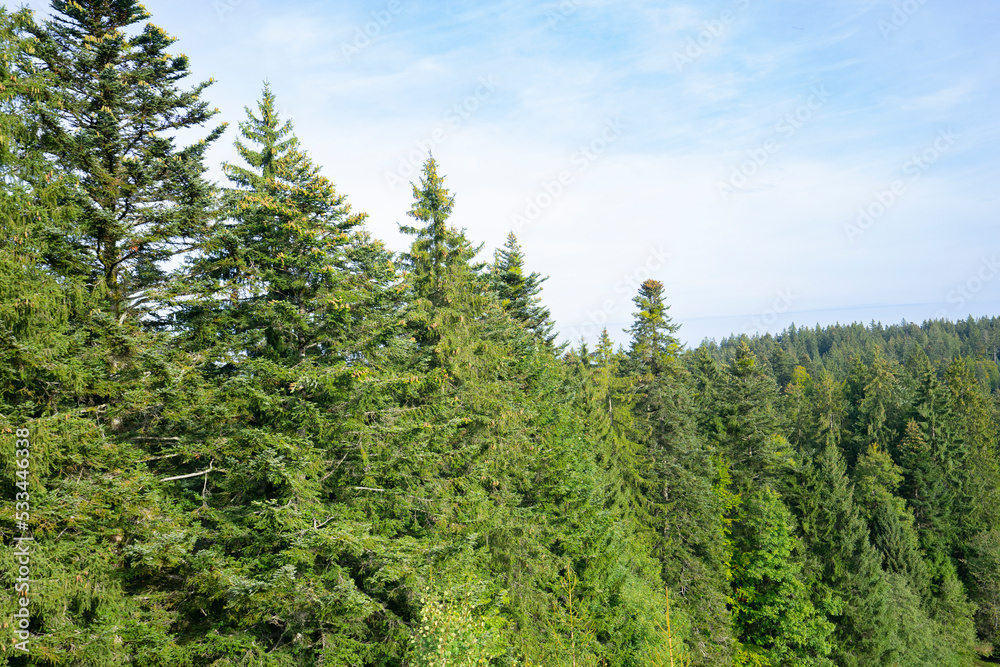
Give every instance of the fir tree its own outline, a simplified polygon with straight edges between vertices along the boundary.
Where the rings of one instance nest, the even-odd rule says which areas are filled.
[[[490,286],[504,307],[515,320],[519,321],[548,345],[552,345],[556,335],[553,331],[554,325],[548,309],[542,305],[540,297],[541,285],[547,278],[542,277],[537,272],[525,273],[523,252],[512,231],[508,236],[503,247],[496,250],[493,263],[490,267]]]
[[[881,568],[882,556],[870,544],[868,527],[854,503],[854,491],[846,476],[846,465],[836,445],[829,443],[817,453],[814,461],[804,465],[790,491],[793,506],[797,512],[807,547],[816,560],[818,570],[813,588],[814,599],[822,606],[824,596],[832,594],[836,600],[826,612],[836,627],[833,657],[839,666],[892,665],[894,640],[888,596],[889,588]]]
[[[214,215],[213,187],[203,177],[205,152],[223,130],[223,126],[210,131],[205,139],[179,149],[175,144],[175,133],[203,125],[216,113],[200,98],[209,81],[185,91],[177,84],[189,74],[187,57],[170,55],[167,50],[176,41],[151,23],[131,37],[127,31],[150,16],[137,0],[110,3],[103,0],[53,1],[54,17],[43,25],[28,28],[35,37],[34,59],[51,78],[47,97],[40,103],[31,105],[29,113],[39,126],[45,151],[57,172],[79,176],[72,198],[79,211],[71,237],[84,249],[87,264],[84,269],[90,288],[106,296],[107,307],[115,318],[140,314],[150,307],[148,290],[163,283],[162,262],[188,249]]]
[[[462,232],[446,224],[454,207],[454,197],[444,186],[443,177],[438,175],[436,159],[429,157],[423,166],[420,183],[413,185],[414,203],[407,215],[424,224],[423,228],[401,224],[400,230],[404,233],[415,237],[410,249],[403,257],[404,267],[408,273],[414,293],[419,298],[428,300],[433,307],[440,307],[453,299],[453,295],[448,294],[445,287],[449,280],[471,278],[479,269],[469,264],[479,250],[479,246],[474,248]]]
[[[666,311],[670,308],[663,300],[663,284],[651,279],[645,281],[640,287],[638,295],[632,299],[637,308],[632,326],[628,330],[631,336],[630,358],[638,373],[649,373],[657,375],[665,371],[671,359],[676,358],[679,347],[678,341],[674,335],[680,326],[672,322]]]

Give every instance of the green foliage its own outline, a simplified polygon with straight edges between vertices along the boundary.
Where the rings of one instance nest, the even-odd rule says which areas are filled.
[[[300,146],[268,86],[240,126],[239,163],[222,165],[230,187],[218,190],[204,179],[204,153],[223,128],[184,148],[175,136],[210,121],[203,85],[181,88],[190,66],[137,2],[53,2],[54,19],[37,26],[28,12],[0,10],[0,219],[7,243],[0,247],[0,494],[20,493],[14,429],[28,428],[31,435],[32,654],[0,646],[3,661],[13,665],[164,665],[209,666],[600,665],[966,665],[1000,640],[1000,466],[997,453],[1000,320],[791,329],[777,337],[734,338],[682,352],[659,281],[647,280],[639,289],[627,353],[604,331],[592,353],[585,344],[557,359],[551,316],[538,298],[543,278],[528,270],[513,234],[486,270],[474,261],[479,249],[449,223],[455,200],[430,157],[413,189],[411,248],[397,258],[363,229],[363,221]],[[13,591],[15,564],[10,549],[0,557],[0,584]],[[5,537],[21,532],[8,513],[0,521]],[[0,610],[10,618],[18,599],[5,595]],[[168,275],[167,261],[180,255],[185,262]]]
[[[717,416],[715,438],[722,453],[731,462],[734,485],[741,492],[774,479],[789,461],[790,449],[779,428],[780,421],[777,406],[779,396],[776,384],[759,365],[755,356],[747,345],[743,345],[737,350],[737,355],[722,377],[717,406],[713,410]]]
[[[70,196],[78,211],[69,235],[84,266],[77,267],[92,291],[104,295],[112,316],[136,316],[151,309],[149,290],[164,282],[160,263],[191,248],[190,243],[214,216],[213,188],[204,178],[204,154],[225,126],[210,131],[206,138],[181,149],[175,146],[175,133],[205,124],[216,114],[200,96],[210,81],[184,91],[177,84],[189,74],[187,57],[167,53],[175,39],[148,22],[138,34],[128,35],[132,27],[150,17],[136,0],[109,3],[103,0],[54,1],[54,18],[43,25],[30,25],[32,62],[49,74],[43,97],[25,110],[40,136],[41,146],[56,173],[75,176]]]
[[[834,627],[814,606],[802,577],[802,568],[794,553],[797,548],[792,517],[777,493],[765,487],[744,500],[739,519],[734,526],[733,539],[732,581],[733,591],[730,603],[732,609],[734,629],[739,642],[734,663],[745,665],[761,664],[774,665],[833,665],[830,657]]]
[[[634,322],[628,331],[631,336],[631,345],[629,356],[636,374],[646,374],[659,375],[667,369],[672,358],[676,357],[679,347],[678,340],[672,335],[679,330],[680,326],[672,322],[666,312],[670,308],[664,301],[662,283],[651,279],[645,281],[640,287],[638,295],[632,299],[638,309],[634,316]]]
[[[400,232],[416,237],[409,251],[403,255],[403,265],[410,278],[410,283],[417,299],[427,299],[435,309],[455,299],[447,287],[470,277],[478,267],[472,267],[469,263],[478,252],[479,247],[473,247],[463,233],[447,224],[454,205],[454,196],[443,186],[443,177],[437,174],[437,161],[430,156],[423,166],[421,179],[419,185],[413,185],[414,203],[407,214],[416,221],[424,223],[424,227],[400,226]]]
[[[846,466],[838,447],[828,443],[812,460],[805,462],[789,492],[810,554],[815,558],[815,572],[811,587],[816,605],[825,611],[836,627],[833,658],[838,665],[880,665],[892,663],[892,626],[889,620],[888,587],[882,567],[882,554],[870,545],[868,526],[854,503],[854,490],[847,479]]]
[[[500,616],[498,607],[494,606],[480,611],[467,594],[454,600],[443,599],[428,590],[421,602],[420,623],[413,636],[412,664],[418,667],[484,666],[505,653],[505,632],[508,623]]]
[[[542,278],[537,272],[525,273],[523,253],[512,231],[508,236],[504,246],[496,250],[493,262],[490,266],[490,285],[503,307],[511,316],[537,335],[545,344],[552,345],[555,339],[554,326],[549,310],[540,303],[541,284],[549,278]]]

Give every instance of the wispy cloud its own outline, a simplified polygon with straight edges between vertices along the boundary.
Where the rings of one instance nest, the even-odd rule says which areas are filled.
[[[776,330],[789,321],[916,318],[931,317],[952,288],[974,272],[993,235],[1000,206],[994,190],[1000,167],[995,148],[1000,132],[994,116],[1000,96],[999,4],[984,0],[950,5],[926,2],[886,35],[879,21],[893,21],[893,3],[882,0],[714,0],[706,2],[579,0],[412,3],[368,0],[342,2],[241,0],[220,22],[209,1],[148,0],[147,7],[190,57],[197,79],[218,78],[207,95],[229,121],[238,121],[267,78],[294,122],[304,145],[359,210],[368,211],[371,229],[398,250],[407,242],[395,230],[409,206],[409,191],[386,188],[385,175],[441,128],[447,135],[432,148],[458,197],[454,218],[475,240],[498,246],[511,227],[511,217],[525,208],[609,119],[622,118],[628,128],[554,199],[521,236],[530,267],[552,277],[543,294],[564,331],[586,324],[595,298],[611,288],[616,313],[608,325],[628,324],[631,294],[614,294],[616,281],[642,267],[649,247],[665,247],[671,258],[655,269],[689,342],[742,330],[749,319],[767,312],[779,290],[792,289],[797,302],[765,323]],[[961,137],[852,245],[842,230],[901,174],[907,160],[927,147],[941,127],[951,127]],[[770,142],[778,142],[735,195],[723,201],[717,187]],[[469,98],[481,77],[494,76],[499,86],[457,125],[444,120],[450,109]],[[813,86],[825,86],[830,96],[789,134],[777,126],[808,103]],[[995,307],[1000,283],[989,282],[961,307],[975,311]],[[231,157],[229,134],[212,153],[213,161]]]

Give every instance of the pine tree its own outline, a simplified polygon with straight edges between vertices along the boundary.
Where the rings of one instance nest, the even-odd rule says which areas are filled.
[[[523,252],[512,231],[508,236],[503,247],[496,250],[493,263],[490,267],[490,286],[504,307],[515,320],[519,321],[548,345],[552,345],[556,335],[553,331],[555,325],[547,308],[542,305],[540,297],[541,285],[547,278],[543,278],[537,272],[525,273]]]

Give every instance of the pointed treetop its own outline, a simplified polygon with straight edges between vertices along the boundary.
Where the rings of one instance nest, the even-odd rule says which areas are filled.
[[[448,276],[473,276],[479,269],[469,264],[481,248],[473,247],[463,232],[446,224],[454,205],[454,197],[443,184],[443,177],[438,174],[436,161],[431,155],[423,166],[421,182],[413,186],[414,201],[407,215],[426,224],[421,227],[400,225],[400,231],[415,237],[409,252],[401,256],[410,276],[410,281],[419,297],[430,299],[433,305],[438,306],[445,302],[445,283]]]
[[[275,95],[265,81],[260,99],[257,104],[258,115],[254,115],[250,107],[244,107],[248,119],[239,123],[240,135],[260,149],[255,150],[237,139],[235,143],[238,154],[252,167],[260,171],[264,180],[274,178],[277,168],[275,161],[279,156],[298,151],[299,145],[298,139],[292,134],[293,130],[291,121],[282,122],[275,107]],[[230,168],[227,175],[240,185],[252,185],[241,177],[247,177],[246,173]]]
[[[490,272],[490,284],[505,310],[537,335],[547,344],[552,344],[556,336],[553,332],[554,325],[548,309],[541,305],[539,294],[541,290],[541,283],[548,279],[535,272],[526,275],[524,267],[524,255],[514,233],[510,232],[504,246],[496,250]]]
[[[439,227],[443,228],[453,209],[454,203],[454,197],[443,185],[443,176],[439,176],[437,172],[437,162],[431,154],[423,165],[422,174],[419,185],[413,184],[414,203],[407,215],[424,223],[429,223],[435,230]]]
[[[606,326],[602,331],[600,335],[595,353],[601,366],[605,366],[609,365],[614,357],[613,343],[609,335]]]
[[[663,300],[664,285],[658,281],[649,279],[640,286],[639,293],[633,300],[638,310],[634,315],[634,322],[627,331],[631,334],[631,348],[629,354],[634,363],[638,363],[640,371],[658,374],[664,371],[669,360],[675,358],[680,347],[678,339],[674,335],[681,327],[673,322],[667,314],[669,307]]]

